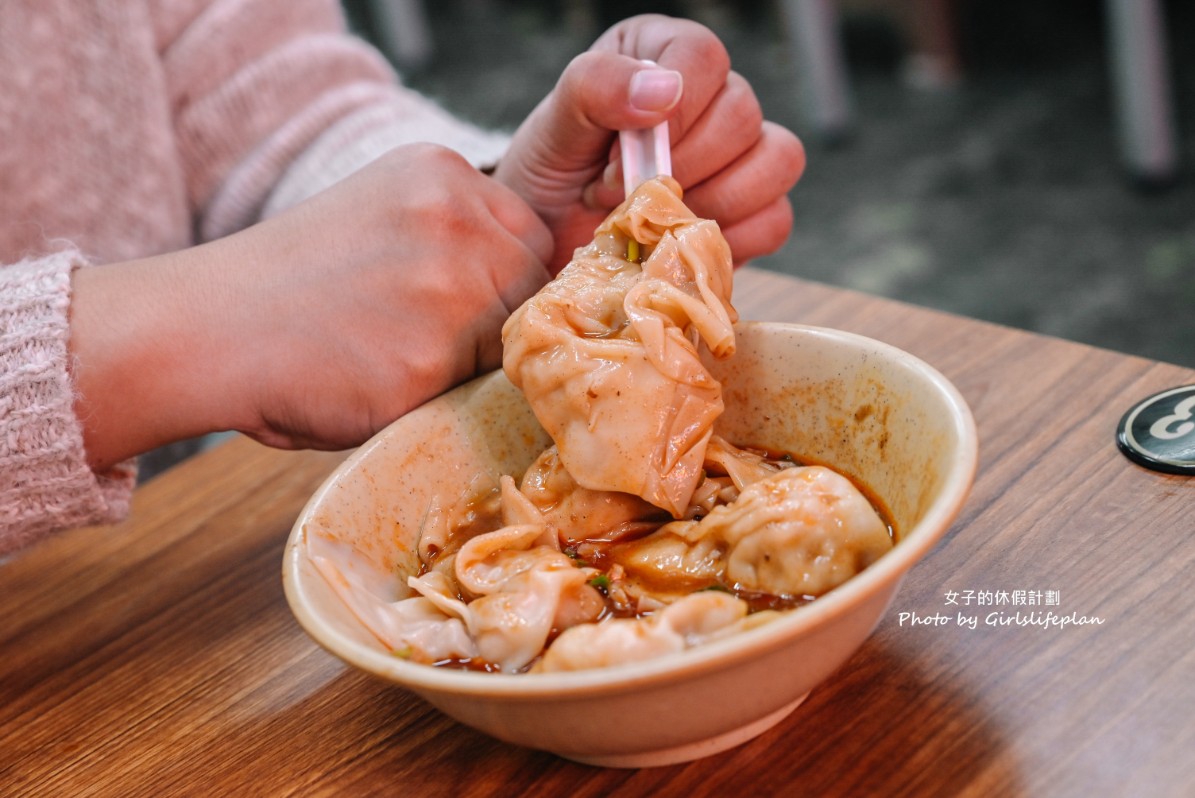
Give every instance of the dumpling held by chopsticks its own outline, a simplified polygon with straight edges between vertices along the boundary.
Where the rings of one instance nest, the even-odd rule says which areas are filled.
[[[682,202],[680,186],[671,178],[662,177],[646,181],[597,228],[593,243],[579,249],[560,275],[514,313],[503,328],[504,372],[524,393],[541,424],[556,443],[563,465],[582,487],[635,494],[679,517],[685,510],[700,477],[707,441],[723,408],[721,387],[701,362],[700,347],[723,359],[733,354],[735,310],[731,304],[733,268],[730,250],[715,221],[698,219]]]

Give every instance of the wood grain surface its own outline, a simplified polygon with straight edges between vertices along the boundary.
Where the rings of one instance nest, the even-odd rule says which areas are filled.
[[[954,382],[973,408],[981,438],[981,461],[975,489],[952,531],[907,578],[886,618],[858,654],[779,726],[733,750],[690,764],[643,770],[602,770],[497,742],[449,720],[413,696],[352,670],[310,642],[289,613],[279,580],[284,542],[300,508],[344,454],[277,452],[237,438],[164,474],[137,491],[131,520],[115,528],[74,529],[0,565],[0,794],[12,796],[247,795],[572,796],[1191,796],[1195,790],[1195,481],[1144,470],[1120,456],[1113,441],[1117,421],[1133,402],[1163,388],[1195,383],[1193,371],[748,269],[739,272],[735,302],[745,318],[801,322],[856,331],[899,346],[928,361]],[[1101,619],[1065,628],[987,624],[991,613],[1013,616],[1019,611]],[[912,615],[947,618],[942,625],[909,625]],[[592,718],[618,735],[619,717]],[[1011,605],[1022,591],[1044,603]],[[958,623],[958,614],[976,618],[976,629]]]

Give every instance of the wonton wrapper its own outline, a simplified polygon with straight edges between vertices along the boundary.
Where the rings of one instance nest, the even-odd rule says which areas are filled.
[[[747,590],[776,595],[819,596],[852,578],[892,548],[892,539],[886,524],[863,494],[846,477],[824,466],[787,468],[745,487],[733,503],[716,507],[700,521],[687,525],[675,525],[678,535],[693,545],[712,540],[725,552],[725,580]]]
[[[549,646],[541,660],[532,668],[533,672],[575,671],[641,661],[690,648],[734,631],[743,626],[749,608],[745,601],[724,593],[704,592],[685,596],[654,615],[642,618],[612,618],[597,624],[582,624],[566,630]]]
[[[641,603],[646,599],[667,603],[710,582],[731,585],[742,590],[776,596],[820,596],[855,576],[893,547],[889,528],[868,500],[847,478],[824,466],[788,467],[766,474],[762,468],[731,503],[720,504],[699,520],[673,522],[644,537],[608,548],[606,557],[623,568],[628,581],[621,588]]]
[[[733,267],[730,250],[716,223],[699,219],[681,202],[679,186],[669,177],[647,181],[596,229],[594,242],[578,250],[559,276],[517,310],[503,327],[504,369],[511,381],[523,391],[537,418],[556,444],[567,471],[585,488],[635,494],[678,517],[685,511],[698,480],[713,424],[723,409],[721,386],[700,362],[699,341],[718,357],[733,355],[735,311],[730,303]],[[642,265],[627,260],[627,239],[634,239],[647,256]]]

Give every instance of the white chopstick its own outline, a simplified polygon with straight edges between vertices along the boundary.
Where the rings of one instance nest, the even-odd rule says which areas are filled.
[[[671,175],[671,157],[668,124],[664,122],[652,128],[636,130],[624,130],[619,132],[624,188],[628,196],[645,181],[660,175]]]
[[[668,124],[666,121],[651,128],[632,130],[622,130],[619,134],[622,162],[624,189],[628,196],[645,181],[660,175],[671,176],[671,154]],[[653,65],[653,61],[644,59],[643,63]]]

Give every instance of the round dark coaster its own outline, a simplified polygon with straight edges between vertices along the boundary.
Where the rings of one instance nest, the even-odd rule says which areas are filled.
[[[1116,438],[1119,448],[1131,460],[1150,469],[1174,474],[1195,475],[1195,384],[1163,391],[1143,399],[1126,412],[1119,422]]]

